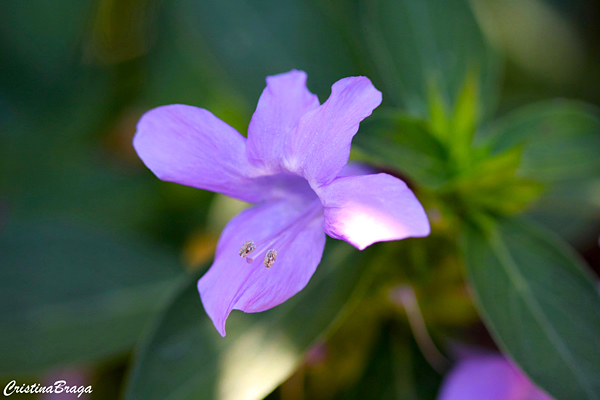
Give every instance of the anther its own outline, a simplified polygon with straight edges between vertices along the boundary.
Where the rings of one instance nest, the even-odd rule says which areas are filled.
[[[265,256],[264,260],[264,264],[266,268],[270,268],[274,263],[277,257],[277,251],[273,249],[269,250],[268,250]]]
[[[245,257],[251,253],[256,249],[256,246],[252,240],[249,240],[244,243],[239,252],[240,257]]]

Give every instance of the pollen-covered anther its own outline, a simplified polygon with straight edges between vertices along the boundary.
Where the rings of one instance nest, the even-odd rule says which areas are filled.
[[[252,240],[249,240],[244,243],[239,252],[240,257],[245,257],[251,253],[256,249],[256,246]]]
[[[264,264],[266,268],[270,268],[274,263],[277,257],[277,251],[273,249],[270,250],[269,249],[265,255],[264,262]]]

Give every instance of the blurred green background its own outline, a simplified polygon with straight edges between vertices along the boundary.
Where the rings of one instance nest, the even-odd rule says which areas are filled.
[[[83,381],[94,386],[93,400],[124,397],[126,376],[133,377],[126,398],[206,398],[214,397],[216,381],[264,379],[259,398],[276,388],[269,398],[286,400],[366,398],[361,391],[401,360],[407,394],[405,398],[433,399],[441,377],[425,360],[411,334],[403,310],[386,303],[354,300],[365,293],[381,292],[400,281],[414,286],[427,323],[448,336],[485,345],[491,343],[465,291],[450,217],[436,214],[435,188],[441,185],[425,167],[405,167],[375,145],[377,117],[401,109],[407,116],[435,122],[429,82],[450,105],[470,74],[477,76],[478,140],[492,137],[520,116],[510,112],[525,105],[546,99],[573,98],[587,103],[557,104],[555,124],[570,123],[590,132],[564,148],[559,139],[545,155],[561,155],[544,161],[546,166],[561,161],[563,178],[532,162],[520,167],[543,182],[560,181],[531,207],[527,198],[529,217],[551,229],[574,246],[597,272],[600,268],[600,191],[596,105],[600,105],[600,2],[592,0],[489,0],[429,2],[380,0],[131,0],[24,0],[0,2],[0,377],[0,387],[13,378],[21,382],[42,382],[48,372],[64,366],[83,372]],[[196,335],[210,338],[194,347],[163,346],[165,360],[182,353],[221,372],[188,379],[207,381],[205,387],[170,393],[186,385],[162,370],[148,371],[138,365],[161,365],[140,349],[150,345],[162,327],[151,321],[181,299],[190,299],[171,323],[185,333],[204,312],[195,291],[175,289],[203,272],[211,258],[220,230],[241,205],[211,193],[159,181],[139,160],[131,145],[136,122],[144,111],[163,104],[182,103],[207,108],[244,134],[267,76],[296,69],[308,72],[308,87],[324,102],[334,81],[350,75],[367,75],[384,94],[383,105],[373,113],[374,124],[358,132],[355,158],[374,162],[409,180],[428,208],[434,231],[426,246],[411,250],[412,239],[395,247],[375,246],[360,256],[347,246],[328,242],[323,275],[316,275],[311,291],[285,309],[278,308],[254,320],[234,317],[231,331],[250,332],[284,325],[291,336],[290,357],[266,357],[264,336],[242,335],[243,339],[223,345],[208,324]],[[269,367],[256,376],[225,367],[226,359],[252,354],[255,348]],[[396,253],[409,257],[412,266],[388,282],[377,275]],[[138,387],[163,379],[162,388],[153,397]],[[301,315],[317,315],[311,326],[296,326]],[[403,153],[400,142],[396,156],[428,164],[411,153]],[[139,351],[136,373],[130,370],[135,343]],[[376,266],[367,277],[361,269],[364,264]],[[437,252],[419,266],[428,248]],[[221,398],[245,398],[234,390]],[[500,139],[495,152],[511,147]],[[396,398],[383,392],[368,398]],[[312,357],[298,361],[310,346]],[[509,114],[499,125],[488,122]],[[535,159],[535,146],[524,152]]]

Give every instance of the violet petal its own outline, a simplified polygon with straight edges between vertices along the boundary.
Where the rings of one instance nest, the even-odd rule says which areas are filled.
[[[245,145],[246,139],[234,129],[205,109],[184,105],[169,105],[153,109],[145,113],[138,123],[133,143],[138,154],[149,169],[160,179],[206,190],[217,192],[249,202],[256,202],[265,198],[266,192],[262,180],[251,179],[264,173],[247,161]]]
[[[425,211],[411,190],[399,179],[384,173],[373,175],[351,176],[337,178],[329,184],[321,187],[317,191],[325,209],[325,230],[328,235],[334,238],[345,240],[361,250],[375,242],[403,239],[409,237],[420,237],[427,236],[430,231],[429,223]]]
[[[446,376],[436,400],[524,400],[524,379],[500,354],[482,357],[472,358],[459,362],[455,368]]]
[[[287,73],[267,77],[267,86],[262,93],[248,128],[247,154],[250,161],[258,166],[277,171],[280,167],[285,141],[297,124],[300,117],[309,111],[319,107],[320,103],[316,95],[311,94],[306,87],[306,72],[293,70]]]
[[[342,170],[338,173],[337,177],[364,175],[373,174],[378,172],[372,167],[368,165],[360,163],[350,162],[344,166]]]
[[[366,77],[350,77],[339,80],[332,87],[332,92],[328,100],[317,109],[307,112],[299,121],[297,126],[288,139],[285,149],[284,167],[290,171],[297,173],[305,177],[314,189],[332,181],[347,163],[350,154],[351,140],[358,130],[360,122],[372,113],[373,109],[381,103],[381,94]]]
[[[492,354],[490,355],[478,355],[461,360],[444,379],[438,395],[437,400],[553,400],[553,398],[537,387],[511,362],[501,354]]]
[[[286,200],[276,200],[261,204],[246,210],[239,214],[228,223],[220,238],[214,262],[209,271],[198,281],[198,288],[206,311],[221,335],[225,337],[225,322],[231,310],[238,309],[247,312],[257,312],[266,310],[280,304],[301,290],[307,283],[314,272],[321,258],[325,242],[323,226],[322,208],[316,197],[310,202],[297,202]],[[265,251],[274,248],[278,253],[274,265],[267,269],[263,263]],[[245,258],[240,257],[239,252],[242,245],[252,239],[256,245],[256,249]],[[259,243],[264,239],[281,233],[276,243]],[[255,259],[251,264],[246,261],[251,257]]]

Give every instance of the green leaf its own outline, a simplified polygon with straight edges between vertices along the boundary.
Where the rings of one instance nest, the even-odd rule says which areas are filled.
[[[330,242],[319,267],[305,289],[283,304],[265,312],[249,314],[233,311],[228,320],[226,337],[222,339],[203,310],[196,286],[196,279],[192,279],[177,291],[138,352],[125,397],[130,400],[141,399],[147,400],[158,399],[180,400],[189,399],[262,399],[289,376],[295,369],[305,351],[332,326],[359,297],[362,291],[356,287],[366,270],[364,263],[357,261],[356,251],[345,244]],[[369,253],[365,251],[361,255],[360,260]]]
[[[493,154],[498,154],[512,148],[520,148],[522,152],[522,160],[517,173],[524,178],[534,179],[545,184],[546,190],[534,206],[531,215],[538,222],[571,240],[583,239],[594,231],[593,224],[600,220],[600,120],[600,113],[597,108],[581,102],[565,100],[552,100],[529,105],[512,112],[489,127],[478,140],[487,144]]]
[[[93,70],[81,62],[81,54],[78,48],[82,37],[86,35],[90,14],[95,2],[91,0],[83,0],[75,3],[69,0],[58,0],[52,3],[26,0],[12,3],[4,2],[0,3],[0,14],[7,16],[0,27],[0,34],[3,38],[0,48],[4,61],[0,66],[0,84],[2,88],[3,103],[15,102],[19,115],[31,112],[31,118],[37,118],[40,114],[50,112],[50,118],[46,115],[45,122],[51,121],[53,116],[52,112],[60,112],[65,105],[79,98],[88,91],[82,90],[92,76],[98,84],[102,83],[103,74]]]
[[[457,95],[452,114],[448,111],[444,97],[436,81],[430,79],[428,83],[428,92],[429,110],[428,129],[448,150],[453,164],[452,168],[459,173],[467,170],[473,156],[472,141],[479,122],[478,85],[478,75],[473,71],[468,71],[464,84]]]
[[[463,87],[458,96],[456,102],[448,138],[448,144],[454,160],[458,163],[458,167],[462,170],[466,169],[471,157],[471,151],[473,138],[478,124],[478,85],[477,76],[474,72],[469,71]]]
[[[469,2],[465,0],[440,1],[436,0],[383,0],[365,1],[359,17],[365,41],[384,93],[394,104],[403,106],[410,112],[423,117],[427,116],[430,103],[435,100],[439,107],[440,99],[430,98],[432,84],[441,94],[441,106],[445,105],[448,110],[454,110],[456,102],[469,73],[476,72],[482,116],[490,115],[494,111],[498,96],[498,86],[500,65],[498,56],[485,39],[472,11]]]
[[[482,139],[488,142],[493,155],[498,154],[517,146],[523,146],[523,156],[520,171],[521,175],[549,182],[577,179],[587,177],[600,180],[600,112],[593,106],[580,102],[560,99],[560,100],[545,101],[523,107],[502,118],[489,127],[482,135]]]
[[[483,157],[475,161],[468,171],[460,176],[446,189],[448,194],[453,195],[457,193],[461,200],[459,206],[462,214],[469,214],[485,212],[494,215],[510,215],[518,213],[527,207],[539,197],[545,187],[532,179],[523,178],[517,173],[522,157],[522,152],[520,148],[514,148],[498,155],[490,157]]]
[[[534,209],[527,214],[536,221],[574,243],[584,243],[597,235],[597,227],[600,220],[600,179],[592,180],[583,178],[562,182],[558,185],[554,185],[535,205]]]
[[[256,100],[265,86],[265,76],[286,72],[294,68],[306,71],[308,75],[308,87],[320,97],[322,102],[330,93],[331,84],[343,77],[356,74],[348,44],[335,26],[323,15],[318,6],[309,1],[295,0],[268,0],[259,2],[251,0],[236,0],[224,2],[217,0],[194,1],[188,0],[181,2],[173,2],[177,20],[176,25],[181,29],[179,36],[183,51],[199,65],[211,66],[210,74],[219,82],[242,93],[248,102],[248,111],[253,111]]]
[[[407,175],[413,180],[422,185],[429,188],[437,188],[443,185],[449,178],[451,173],[447,166],[449,156],[447,151],[436,137],[429,132],[426,122],[403,114],[391,113],[381,113],[364,121],[361,125],[360,131],[353,140],[354,145],[359,149],[366,160],[373,164],[398,170]]]
[[[334,400],[355,400],[370,399],[385,400],[389,399],[416,400],[434,399],[441,381],[441,376],[435,372],[423,357],[410,333],[409,327],[391,320],[385,322],[380,328],[379,337],[370,352],[370,357],[359,380],[338,396]]]
[[[501,348],[510,355],[533,381],[557,399],[600,399],[600,297],[597,286],[592,280],[585,264],[562,242],[544,231],[517,220],[506,220],[494,225],[490,225],[485,234],[475,229],[468,229],[465,238],[465,252],[468,276],[484,319]]]
[[[412,373],[410,351],[407,344],[408,335],[404,332],[398,332],[398,327],[389,323],[382,327],[378,338],[370,352],[370,357],[364,368],[364,372],[360,379],[335,399],[338,400],[372,399],[385,400],[399,399],[414,400],[418,399],[415,388]]]
[[[108,235],[76,224],[7,221],[0,229],[0,324],[0,341],[1,345],[0,374],[6,375],[38,372],[61,364],[96,361],[128,350],[137,341],[145,324],[156,312],[160,297],[169,289],[182,271],[171,256],[131,243],[123,243]]]

